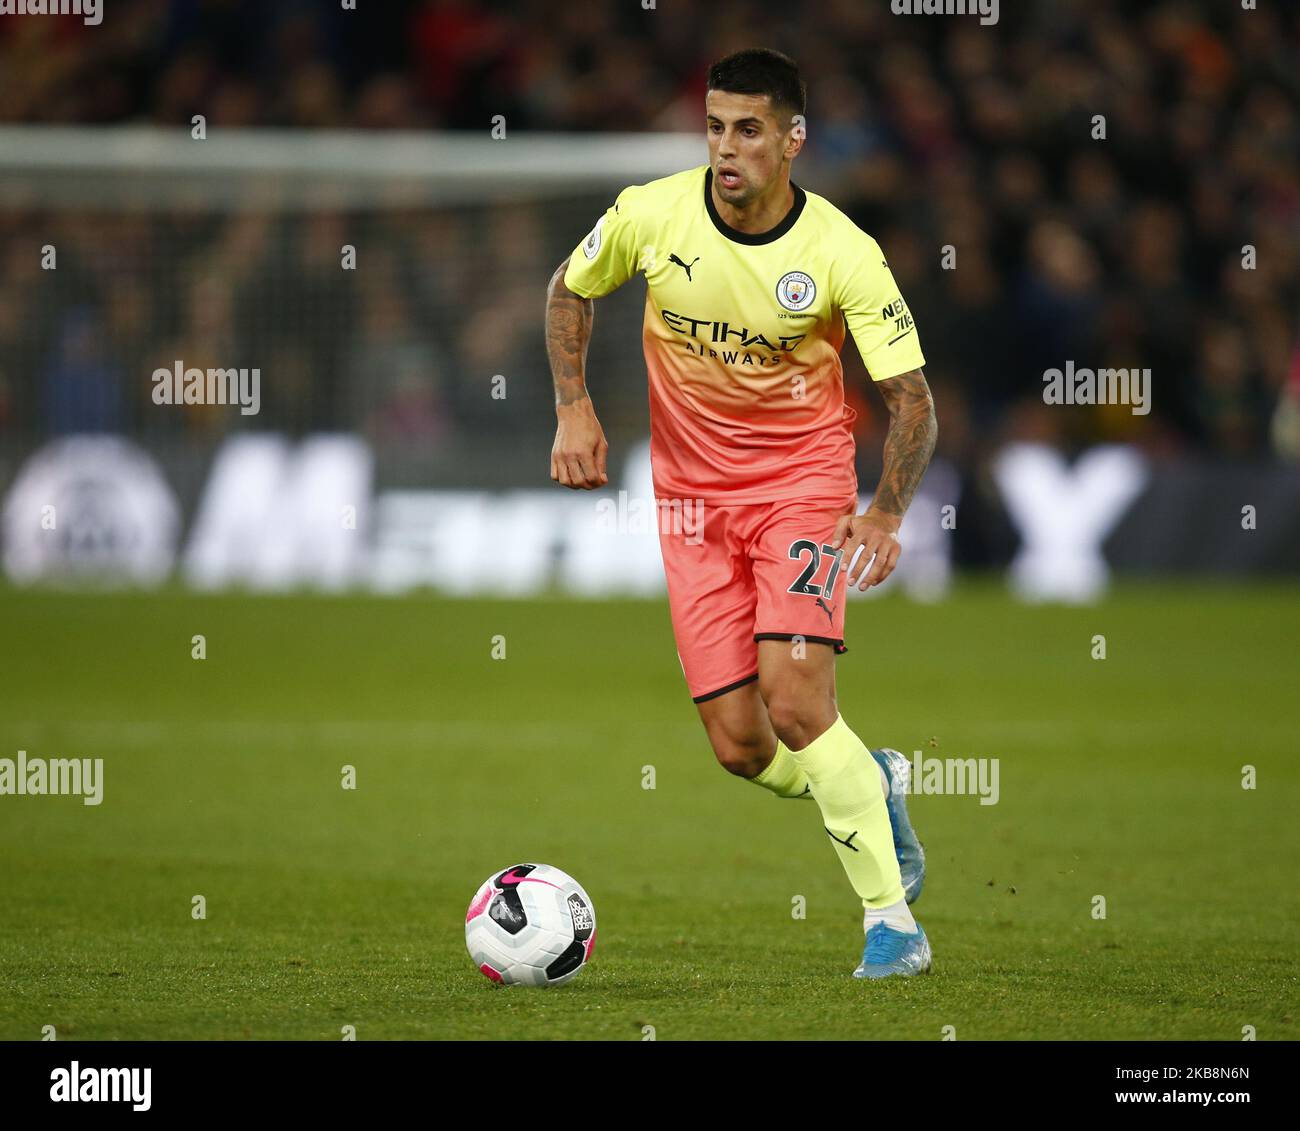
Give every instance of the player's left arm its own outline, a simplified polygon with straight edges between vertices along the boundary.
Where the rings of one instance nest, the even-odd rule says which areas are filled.
[[[843,549],[844,560],[850,563],[846,583],[864,590],[885,580],[893,571],[902,549],[897,535],[904,515],[927,468],[937,440],[938,428],[932,395],[922,369],[916,369],[875,383],[890,412],[890,422],[884,445],[883,471],[870,507],[861,515],[844,515],[839,521],[831,546]],[[860,546],[862,551],[856,562],[852,561]]]

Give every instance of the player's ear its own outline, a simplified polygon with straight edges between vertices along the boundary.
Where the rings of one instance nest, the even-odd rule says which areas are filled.
[[[803,114],[796,114],[792,117],[785,149],[785,158],[790,159],[796,156],[801,150],[806,137],[806,120]]]

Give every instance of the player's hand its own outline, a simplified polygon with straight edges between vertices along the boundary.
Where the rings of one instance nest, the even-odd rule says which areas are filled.
[[[596,489],[608,483],[606,464],[608,444],[589,397],[571,404],[557,406],[558,427],[551,457],[551,479],[572,489]]]
[[[849,514],[839,519],[831,544],[833,549],[843,549],[843,560],[849,564],[846,584],[851,589],[860,578],[859,590],[865,590],[884,581],[893,571],[902,550],[897,534],[902,518],[869,508],[863,515]],[[861,552],[855,563],[853,559],[860,547]]]

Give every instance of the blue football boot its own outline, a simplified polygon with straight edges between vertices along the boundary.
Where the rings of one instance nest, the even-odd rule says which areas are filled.
[[[925,875],[925,853],[909,819],[906,804],[906,797],[910,785],[912,768],[906,757],[896,750],[885,748],[869,752],[890,781],[890,789],[886,800],[896,856],[899,865],[906,902],[910,904],[916,901],[921,893]]]
[[[876,921],[866,932],[862,962],[853,973],[854,978],[878,979],[894,975],[910,976],[929,972],[932,965],[932,954],[929,942],[919,922],[914,933],[910,934]]]

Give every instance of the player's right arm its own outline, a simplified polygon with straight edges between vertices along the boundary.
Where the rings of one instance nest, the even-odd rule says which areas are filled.
[[[608,482],[606,463],[608,446],[585,384],[585,363],[594,317],[594,302],[569,290],[564,281],[570,260],[566,259],[554,273],[548,286],[546,314],[546,345],[555,387],[557,430],[551,458],[551,479],[574,489],[592,489]]]
[[[588,392],[585,379],[586,356],[594,319],[594,298],[609,294],[638,270],[638,245],[635,218],[636,187],[625,189],[578,247],[553,274],[548,287],[545,330],[548,356],[555,386],[557,430],[551,458],[551,479],[574,489],[594,489],[607,483],[608,446]]]

